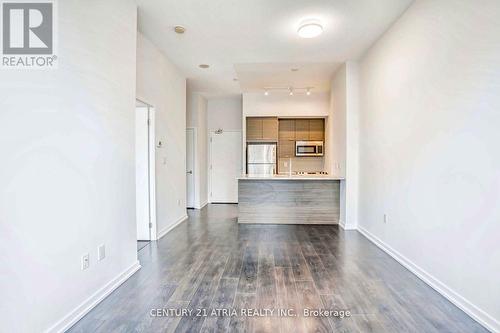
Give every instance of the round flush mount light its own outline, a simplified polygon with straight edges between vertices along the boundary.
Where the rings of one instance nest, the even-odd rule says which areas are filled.
[[[299,68],[291,68],[292,73],[293,72],[295,72],[299,71]]]
[[[210,67],[208,64],[201,64],[200,63],[199,68],[206,69]]]
[[[174,27],[174,31],[178,34],[182,34],[186,31],[185,27],[178,25]]]
[[[301,22],[297,31],[298,35],[302,38],[314,38],[320,35],[323,31],[323,27],[321,23],[319,20],[311,19],[309,20],[305,20]]]

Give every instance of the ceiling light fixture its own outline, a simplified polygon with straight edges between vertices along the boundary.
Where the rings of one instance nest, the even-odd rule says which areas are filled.
[[[269,95],[269,91],[266,89],[264,93],[265,96],[268,96]]]
[[[297,68],[291,68],[292,73],[293,72],[296,72],[300,70]]]
[[[319,36],[323,31],[323,27],[319,21],[320,20],[311,19],[313,20],[306,20],[301,22],[297,31],[298,35],[302,38],[313,38]]]
[[[182,34],[186,31],[185,27],[178,25],[174,27],[174,31],[178,34]]]
[[[289,96],[293,96],[294,95],[293,88],[290,87],[289,90]]]
[[[203,69],[206,69],[210,67],[208,64],[200,64],[199,67]]]
[[[309,97],[311,94],[311,89],[309,88],[308,87],[306,93]]]

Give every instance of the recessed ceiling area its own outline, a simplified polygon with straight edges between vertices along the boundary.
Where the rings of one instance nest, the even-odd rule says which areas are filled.
[[[266,87],[311,87],[312,93],[329,91],[331,78],[341,63],[304,63],[300,64],[296,63],[291,64],[281,63],[277,64],[273,63],[256,63],[254,64],[236,64],[234,67],[240,83],[241,92],[264,92]]]
[[[138,21],[139,29],[146,37],[154,42],[188,79],[188,89],[210,96],[239,94],[244,89],[252,89],[257,82],[263,82],[272,75],[262,72],[262,67],[274,71],[273,67],[297,63],[341,63],[347,60],[359,58],[404,11],[411,4],[412,0],[313,0],[306,1],[286,0],[261,0],[243,1],[221,0],[202,1],[190,0],[181,1],[165,0],[138,0]],[[302,38],[297,34],[300,23],[308,19],[320,20],[323,32],[315,38]],[[249,67],[241,69],[240,64],[261,64],[262,79],[248,73]],[[175,25],[185,27],[185,33],[179,34],[174,32]],[[211,64],[209,69],[199,69],[198,64]],[[239,77],[238,71],[244,71],[249,78]]]

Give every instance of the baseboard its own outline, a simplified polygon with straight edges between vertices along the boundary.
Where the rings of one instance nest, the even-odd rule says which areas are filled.
[[[205,202],[198,206],[193,207],[196,209],[203,209],[208,203],[208,201],[205,201]]]
[[[358,227],[358,231],[373,243],[389,255],[414,274],[431,287],[467,314],[472,318],[492,332],[500,332],[500,322],[476,306],[459,294],[448,287],[446,285],[395,250],[364,228],[359,226]]]
[[[339,220],[339,225],[343,230],[348,231],[357,230],[357,227],[352,225],[346,225],[344,221]]]
[[[159,240],[169,232],[179,225],[180,224],[188,219],[188,217],[189,216],[185,215],[183,216],[173,224],[164,228],[163,229],[159,231],[158,235],[157,240]]]
[[[139,261],[136,261],[133,265],[121,273],[96,292],[62,319],[45,331],[48,333],[64,332],[69,329],[95,307],[110,294],[141,268]]]

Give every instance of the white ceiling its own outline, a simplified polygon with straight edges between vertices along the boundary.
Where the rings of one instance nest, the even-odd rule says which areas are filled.
[[[139,30],[158,46],[188,79],[188,86],[191,91],[204,92],[208,97],[242,93],[242,89],[249,90],[257,89],[259,85],[265,86],[278,84],[289,85],[305,85],[312,80],[312,85],[323,86],[326,74],[331,75],[336,65],[347,60],[358,58],[397,19],[413,0],[208,0],[137,0],[139,8]],[[318,18],[324,26],[324,33],[315,39],[301,39],[296,33],[299,22],[308,18]],[[181,36],[173,32],[174,25],[183,25],[187,31]],[[210,69],[201,69],[197,66],[203,63],[211,65]],[[298,72],[289,72],[290,67],[301,67]]]

